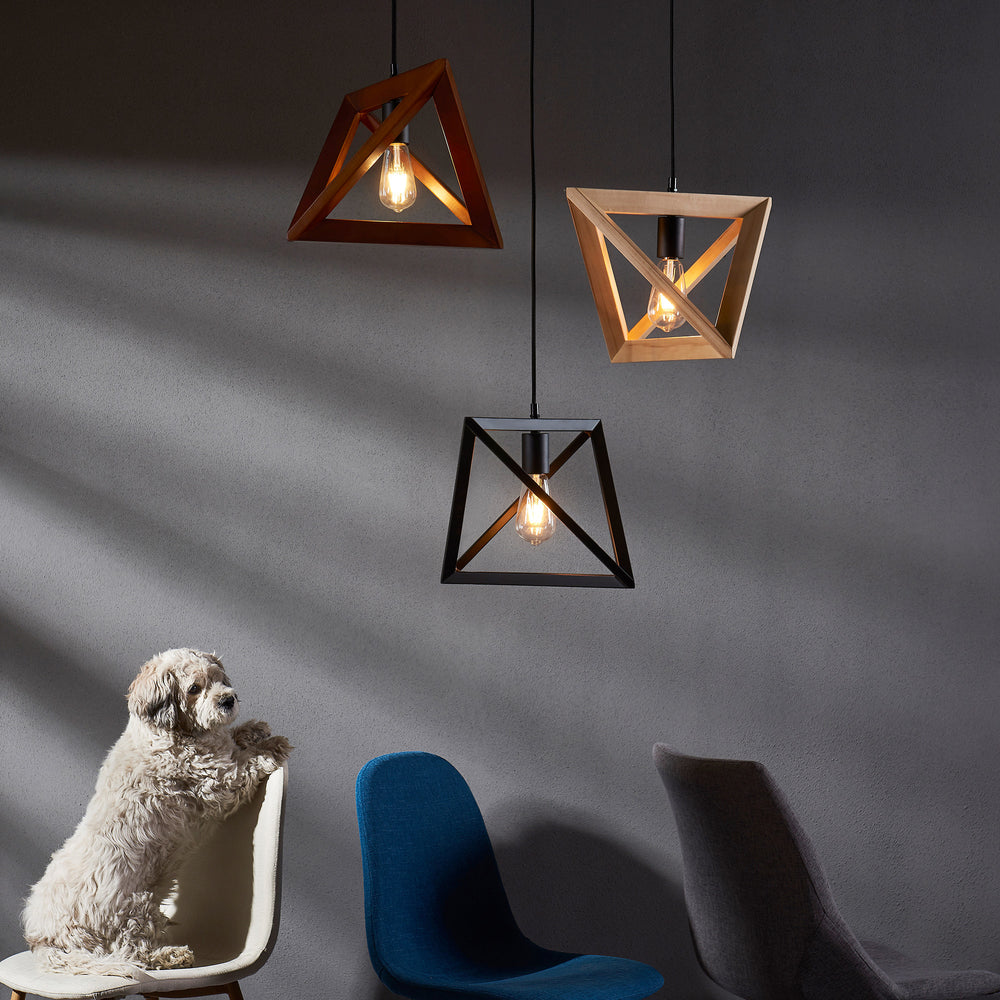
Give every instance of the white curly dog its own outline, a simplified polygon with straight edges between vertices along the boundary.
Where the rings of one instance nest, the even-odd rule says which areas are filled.
[[[76,830],[56,853],[27,900],[23,914],[25,938],[43,969],[68,973],[134,976],[137,968],[178,968],[191,966],[195,960],[190,947],[164,945],[167,920],[160,907],[173,890],[175,874],[187,853],[205,831],[251,798],[261,779],[285,763],[292,748],[286,738],[272,734],[266,723],[254,720],[230,729],[239,702],[219,658],[193,649],[171,649],[146,662],[128,689],[128,727],[106,757],[99,773],[94,794]]]

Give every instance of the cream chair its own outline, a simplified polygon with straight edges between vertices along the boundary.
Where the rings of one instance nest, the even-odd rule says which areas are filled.
[[[148,998],[191,997],[228,994],[230,1000],[243,1000],[238,981],[258,971],[269,957],[277,937],[280,905],[281,843],[287,770],[283,767],[269,776],[252,801],[228,818],[187,861],[178,878],[178,892],[168,911],[172,921],[170,942],[192,946],[198,965],[185,970],[145,970],[139,979],[46,972],[39,969],[30,950],[0,961],[0,982],[12,990],[11,1000],[24,1000],[28,994],[57,1000],[94,1000],[140,994]]]

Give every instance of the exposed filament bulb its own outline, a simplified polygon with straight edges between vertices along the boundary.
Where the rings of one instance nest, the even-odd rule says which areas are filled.
[[[408,146],[405,142],[398,141],[391,144],[385,151],[380,178],[379,199],[384,206],[398,213],[412,206],[416,199],[417,192],[415,178]]]
[[[521,494],[518,506],[515,525],[516,533],[532,545],[537,545],[552,537],[555,530],[556,520],[550,508],[526,487]],[[547,475],[533,474],[531,478],[546,495],[550,494]]]
[[[647,318],[655,326],[664,331],[671,331],[685,324],[685,320],[675,304],[665,294],[652,287],[647,308]],[[661,270],[664,275],[681,293],[686,294],[686,282],[683,266],[679,259],[670,257],[661,261]]]

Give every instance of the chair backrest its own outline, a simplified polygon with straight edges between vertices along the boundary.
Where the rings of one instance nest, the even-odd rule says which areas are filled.
[[[408,995],[408,986],[436,975],[461,975],[463,971],[481,973],[484,967],[526,967],[540,951],[521,934],[512,915],[481,813],[465,780],[449,762],[429,753],[409,752],[385,755],[369,762],[358,774],[356,794],[364,879],[365,913],[369,953],[375,973],[392,991]]]
[[[836,916],[836,908],[810,842],[765,767],[754,761],[702,759],[681,754],[660,743],[654,749],[654,761],[671,799],[683,852],[685,893],[692,933],[702,967],[715,982],[746,1000],[777,1000],[798,995],[796,979],[802,959],[823,918]]]
[[[178,876],[178,890],[169,911],[171,922],[168,939],[193,948],[197,966],[223,964],[246,976],[263,966],[277,938],[280,911],[281,845],[288,767],[281,767],[262,781],[252,800],[230,815],[206,837],[186,860]]]

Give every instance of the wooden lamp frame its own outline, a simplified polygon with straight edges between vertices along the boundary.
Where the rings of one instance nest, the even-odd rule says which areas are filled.
[[[616,363],[667,360],[732,358],[735,354],[771,206],[771,198],[681,193],[568,188],[566,194],[611,361]],[[685,271],[686,283],[689,293],[729,252],[733,255],[716,322],[712,323],[609,216],[615,214],[730,219],[731,223],[717,240]],[[650,285],[673,303],[695,334],[646,339],[655,329],[644,314],[635,326],[628,329],[606,244],[608,240]]]
[[[440,59],[349,94],[343,100],[288,229],[288,241],[300,240],[494,248],[503,247],[499,229],[448,61]],[[330,212],[377,161],[404,128],[428,101],[433,99],[464,202],[410,152],[415,176],[459,220],[455,223],[430,223],[326,218]],[[373,133],[349,161],[347,155],[360,123]],[[371,113],[392,101],[400,102],[383,122]]]

